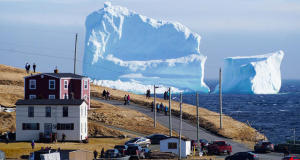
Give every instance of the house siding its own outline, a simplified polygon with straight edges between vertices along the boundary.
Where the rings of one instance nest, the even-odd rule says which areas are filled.
[[[25,95],[24,94],[25,99],[29,99],[29,95],[36,95],[37,99],[48,99],[49,95],[55,95],[55,99],[59,99],[59,79],[57,78],[45,75],[43,75],[44,77],[42,78],[41,74],[40,74],[25,78],[25,80],[24,87],[25,87],[24,91]],[[34,79],[35,81],[36,79],[36,89],[29,89],[29,81]],[[49,87],[49,80],[55,80],[55,88],[54,90],[50,90]]]
[[[28,117],[28,107],[33,105],[26,106],[28,105],[16,105],[16,141],[24,141],[39,140],[39,133],[44,133],[44,123],[52,123],[52,133],[57,133],[58,140],[62,140],[62,134],[66,134],[66,141],[77,141],[84,140],[87,136],[87,132],[81,132],[81,124],[88,126],[87,121],[87,116],[81,112],[88,113],[83,109],[86,108],[87,110],[87,105],[85,102],[80,105],[74,106],[68,106],[68,117],[63,117],[63,105],[38,105],[34,106],[34,117]],[[40,125],[39,130],[22,130],[22,123],[39,123]],[[74,130],[57,130],[56,125],[59,123],[74,123]],[[51,106],[51,117],[46,117],[45,108]],[[88,127],[85,128],[88,129]]]

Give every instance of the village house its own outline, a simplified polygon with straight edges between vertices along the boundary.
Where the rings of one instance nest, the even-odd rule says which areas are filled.
[[[71,73],[59,73],[56,69],[53,73],[42,73],[28,76],[24,77],[24,99],[80,99],[84,99],[90,109],[90,85],[89,78],[79,75]]]
[[[54,73],[44,73],[28,76],[24,78],[24,100],[18,100],[16,103],[16,140],[19,141],[44,140],[52,141],[56,140],[75,141],[83,141],[87,139],[88,133],[87,113],[90,106],[90,87],[89,78],[70,73],[58,73],[57,71]]]

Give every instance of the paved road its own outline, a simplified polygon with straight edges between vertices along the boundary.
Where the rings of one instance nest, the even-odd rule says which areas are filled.
[[[251,149],[247,148],[244,144],[238,143],[226,138],[220,137],[209,132],[202,128],[200,128],[199,134],[199,138],[201,139],[205,139],[209,141],[219,140],[223,140],[231,144],[233,152],[232,153],[240,152],[245,151],[251,151]],[[131,103],[130,105],[123,105],[123,102],[112,100],[109,101],[98,98],[92,98],[92,99],[118,106],[135,110],[145,114],[151,117],[153,117],[154,112],[153,114],[149,108]],[[186,137],[190,138],[191,139],[196,139],[197,137],[197,130],[196,125],[192,124],[187,121],[183,121],[182,126],[182,134]],[[281,160],[282,156],[282,154],[278,153],[271,153],[267,154],[259,154],[259,157],[264,160]],[[157,116],[157,121],[161,124],[168,128],[169,126],[169,117],[164,115],[163,113],[158,113]],[[179,129],[180,119],[174,116],[172,118],[172,129],[179,133]],[[225,156],[221,156],[219,157],[223,157]]]

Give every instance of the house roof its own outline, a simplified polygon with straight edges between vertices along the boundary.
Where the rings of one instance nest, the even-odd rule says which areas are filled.
[[[18,100],[16,103],[16,105],[81,105],[84,101],[85,103],[85,100],[79,99],[27,99],[25,100]]]
[[[179,139],[179,137],[174,136],[170,136],[172,137],[169,137],[165,139],[161,140],[164,141],[162,140],[173,139]],[[190,139],[183,137],[181,137],[181,140],[186,141],[190,141]]]
[[[86,78],[86,77],[81,75],[70,73],[42,73],[38,74],[35,74],[24,77],[26,78],[40,75],[45,75],[58,78],[78,78],[76,79]]]
[[[81,75],[70,73],[41,73],[47,75],[48,75],[59,78],[83,78],[86,77]]]

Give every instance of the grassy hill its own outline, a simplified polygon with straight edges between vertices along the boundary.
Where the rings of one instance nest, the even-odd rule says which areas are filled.
[[[162,133],[168,133],[168,129],[162,125],[158,124],[157,128],[153,129],[153,120],[149,117],[144,114],[140,113],[136,111],[115,106],[108,104],[102,103],[92,100],[91,103],[91,108],[92,108],[89,112],[89,134],[96,136],[114,136],[116,137],[124,135],[132,135],[125,130],[127,130],[143,134]],[[24,77],[34,73],[27,74],[25,70],[12,67],[0,64],[0,105],[7,107],[15,107],[15,102],[19,99],[24,99]],[[15,131],[15,113],[10,113],[0,112],[0,134],[4,132],[11,131]],[[114,129],[115,126],[121,129]]]
[[[109,108],[113,107],[107,104],[91,101],[91,105],[97,109],[90,111],[89,126],[95,129],[100,124],[94,123],[98,121],[94,116],[102,116],[106,118],[106,120],[100,123],[107,125],[113,125],[130,130],[132,130],[146,134],[158,132],[168,133],[166,128],[160,125],[155,129],[151,128],[153,122],[151,118],[145,115],[132,110],[125,110],[119,107],[115,106],[119,111],[115,112]],[[218,113],[210,111],[204,108],[199,108],[199,112],[200,126],[216,134],[239,141],[243,141],[245,143],[252,143],[257,139],[263,138],[263,135],[259,133],[252,127],[244,123],[238,121],[226,115],[223,116],[223,129],[219,129],[219,120]],[[17,99],[23,98],[23,77],[27,75],[25,70],[4,65],[0,65],[0,105],[13,107]],[[149,107],[153,99],[146,99],[144,95],[138,95],[122,91],[100,86],[91,85],[91,96],[97,97],[101,97],[101,94],[104,89],[109,90],[113,99],[122,100],[125,94],[130,94],[132,102]],[[188,104],[183,104],[183,118],[189,120],[194,123],[196,123],[196,107]],[[179,103],[172,101],[172,108],[174,115],[179,116]],[[136,122],[129,125],[129,123],[125,124],[114,123],[120,121],[120,117],[122,117],[123,121]],[[157,103],[164,103],[164,105],[168,105],[168,101],[161,99],[157,99]],[[147,117],[144,119],[135,119],[135,117]],[[107,128],[106,134],[110,133],[111,129]],[[141,126],[139,125],[145,123],[147,125]],[[147,131],[142,128],[148,127]],[[125,114],[130,116],[126,117]],[[139,126],[141,127],[133,127],[135,126]],[[123,112],[123,114],[119,114]]]

